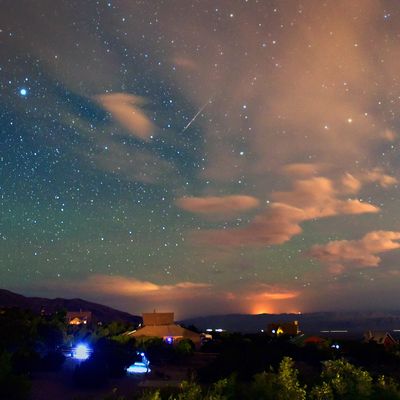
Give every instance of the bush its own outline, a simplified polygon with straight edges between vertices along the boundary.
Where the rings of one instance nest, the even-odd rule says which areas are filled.
[[[108,369],[110,377],[120,377],[126,374],[126,368],[139,359],[136,352],[136,349],[129,343],[124,344],[110,339],[102,338],[96,343],[92,357],[100,364],[106,365]]]
[[[349,363],[345,359],[339,360],[332,360],[324,362],[324,369],[321,375],[323,381],[322,385],[317,386],[312,390],[313,398],[316,399],[337,399],[346,400],[367,399],[371,397],[373,391],[372,378],[368,372]]]
[[[15,373],[12,368],[11,355],[7,353],[0,353],[0,398],[10,400],[23,400],[29,398],[30,388],[30,382],[25,376],[21,375]]]
[[[65,360],[65,356],[60,352],[50,352],[44,356],[41,361],[41,368],[46,371],[59,371],[61,368]]]
[[[75,368],[74,375],[74,381],[77,386],[84,388],[91,388],[106,384],[108,380],[109,374],[108,366],[103,363],[100,363],[93,357],[83,362]]]
[[[175,347],[176,353],[180,356],[187,357],[193,355],[195,348],[194,343],[189,339],[183,339],[179,341]]]

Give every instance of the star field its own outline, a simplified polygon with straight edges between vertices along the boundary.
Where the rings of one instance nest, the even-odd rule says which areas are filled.
[[[83,297],[135,313],[153,309],[177,311],[178,316],[233,312],[290,312],[341,309],[394,309],[400,299],[398,291],[400,243],[399,198],[400,12],[396,0],[217,1],[42,1],[38,4],[23,0],[17,3],[5,0],[0,20],[0,286],[23,294],[56,297]]]

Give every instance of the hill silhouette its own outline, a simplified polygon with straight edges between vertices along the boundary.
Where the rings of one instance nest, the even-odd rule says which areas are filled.
[[[91,311],[96,320],[106,323],[113,321],[120,321],[138,324],[142,322],[142,318],[107,306],[77,298],[70,299],[58,298],[53,299],[38,297],[27,297],[10,291],[5,289],[0,289],[0,308],[5,308],[18,307],[18,308],[30,310],[36,313],[40,313],[42,309],[49,314],[53,313],[59,310],[76,311],[82,310],[87,311]]]

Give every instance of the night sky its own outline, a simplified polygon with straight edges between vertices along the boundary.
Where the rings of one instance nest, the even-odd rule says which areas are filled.
[[[234,312],[305,312],[325,310],[392,310],[400,303],[400,200],[398,182],[400,178],[400,8],[398,0],[224,0],[94,1],[85,0],[1,0],[0,9],[0,287],[28,295],[47,297],[80,297],[139,314],[144,310],[175,311],[178,317]]]

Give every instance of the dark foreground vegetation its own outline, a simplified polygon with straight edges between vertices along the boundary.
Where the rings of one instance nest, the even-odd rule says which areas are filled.
[[[249,335],[221,333],[212,341],[204,344],[200,352],[195,352],[193,344],[185,339],[174,347],[155,337],[137,343],[122,333],[135,328],[127,323],[115,322],[105,325],[71,327],[65,323],[65,311],[46,316],[17,309],[0,310],[0,400],[29,400],[36,375],[48,371],[54,380],[67,363],[65,355],[74,344],[85,342],[94,350],[88,360],[74,364],[67,391],[78,387],[87,391],[85,396],[65,393],[64,399],[79,400],[260,400],[266,399],[283,400],[311,399],[320,400],[351,399],[400,399],[400,347],[396,345],[386,348],[375,343],[364,343],[360,341],[341,341],[323,340],[311,343],[288,337],[272,338],[263,334]],[[137,351],[144,351],[151,362],[153,372],[144,378],[152,384],[153,389],[146,389],[138,386],[139,378],[126,378],[126,368],[138,359]],[[124,379],[133,379],[135,385],[132,393],[120,392],[118,382]],[[170,372],[175,369],[183,371],[184,380],[177,385]],[[106,388],[94,395],[90,390]],[[206,363],[196,363],[197,358],[206,359]],[[113,383],[114,391],[107,386],[108,381]]]
[[[304,400],[308,399],[317,400],[332,400],[336,399],[351,400],[365,399],[378,400],[400,399],[400,388],[394,379],[383,376],[373,379],[369,373],[363,369],[355,366],[343,359],[337,360],[330,360],[323,363],[323,370],[313,386],[309,387],[301,382],[298,376],[299,372],[294,366],[294,361],[288,357],[284,357],[277,371],[270,370],[256,374],[249,382],[239,381],[236,375],[223,379],[207,387],[193,381],[186,381],[182,382],[180,389],[173,393],[169,390],[155,390],[146,392],[136,398],[142,400],[241,400]],[[124,400],[128,398],[115,396],[116,400]]]

